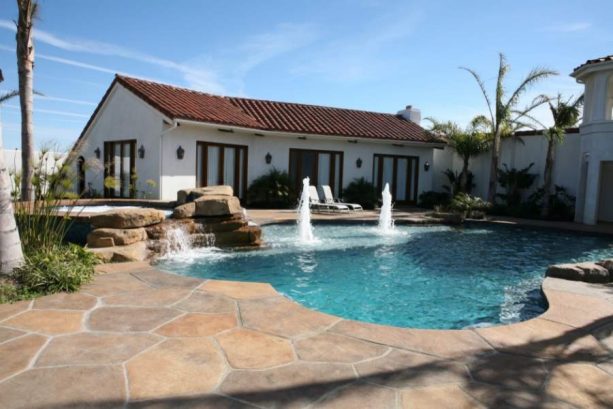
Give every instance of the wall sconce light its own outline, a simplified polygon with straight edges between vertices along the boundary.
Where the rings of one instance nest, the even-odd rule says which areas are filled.
[[[268,152],[265,156],[266,165],[267,164],[271,164],[272,159],[272,155],[269,153]]]
[[[142,143],[138,150],[138,155],[140,159],[144,159],[145,155],[145,149]]]
[[[101,153],[101,151],[99,147],[97,148],[96,148],[94,152],[97,159],[100,159]]]
[[[426,161],[424,164],[424,171],[428,172],[430,168],[431,165],[430,165],[429,161]]]
[[[361,168],[363,163],[362,159],[360,158],[359,157],[356,161],[356,164],[357,168]]]
[[[181,147],[183,146],[179,146],[176,151],[177,157],[177,159],[182,160],[184,157],[185,150]]]

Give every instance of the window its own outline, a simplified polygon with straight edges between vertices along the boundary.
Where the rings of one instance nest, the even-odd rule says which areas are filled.
[[[418,186],[419,158],[412,156],[389,155],[375,154],[373,168],[373,182],[378,192],[382,191],[387,182],[390,186],[390,191],[393,197],[394,201],[402,203],[409,203],[413,204],[417,202]]]
[[[104,187],[105,197],[124,198],[134,198],[136,194],[136,189],[135,184],[136,180],[135,157],[135,152],[136,140],[126,140],[122,141],[110,141],[104,143]]]
[[[290,149],[289,175],[297,192],[302,191],[302,180],[306,177],[310,177],[310,184],[315,186],[324,185],[329,185],[335,197],[339,197],[341,192],[342,186],[343,153],[334,151],[306,150],[302,149]]]
[[[85,175],[85,160],[83,156],[80,156],[77,160],[77,172],[78,182],[77,191],[79,195],[82,195],[85,191],[86,182]]]
[[[219,185],[228,185],[232,186],[236,196],[243,199],[245,195],[247,176],[247,153],[248,149],[246,146],[238,145],[221,144],[205,142],[198,142],[197,147],[196,164],[197,186],[201,187]]]

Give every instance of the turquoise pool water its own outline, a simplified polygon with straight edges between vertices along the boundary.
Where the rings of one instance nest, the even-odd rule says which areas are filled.
[[[371,225],[315,225],[314,230],[319,242],[312,244],[297,243],[295,225],[274,225],[263,227],[263,237],[269,248],[251,251],[236,251],[211,248],[196,250],[164,260],[158,265],[163,269],[180,274],[205,278],[269,282],[281,293],[308,307],[345,318],[404,327],[453,329],[516,322],[540,315],[547,307],[540,288],[547,265],[555,263],[588,260],[613,256],[613,241],[607,238],[546,230],[486,225],[456,228],[445,226],[426,227],[398,226],[396,235],[382,237]]]

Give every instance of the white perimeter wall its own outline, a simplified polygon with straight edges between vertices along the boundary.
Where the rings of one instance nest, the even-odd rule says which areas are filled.
[[[308,136],[306,140],[301,140],[294,136],[256,136],[251,133],[234,133],[220,132],[216,128],[197,125],[183,125],[162,136],[162,200],[176,200],[176,192],[181,189],[195,187],[196,183],[196,142],[203,141],[243,145],[248,146],[248,184],[273,168],[288,171],[289,165],[289,148],[341,151],[344,153],[343,166],[343,185],[347,186],[353,179],[361,177],[372,182],[373,158],[374,153],[413,156],[419,156],[419,179],[418,184],[420,192],[432,190],[432,168],[426,173],[422,167],[426,160],[433,164],[433,148],[402,146],[394,146],[390,143],[376,143],[360,140],[357,144],[349,143],[347,138],[334,139],[330,137],[317,138]],[[183,160],[177,160],[176,151],[180,144],[186,152]],[[266,164],[265,157],[268,152],[272,155],[272,164]],[[359,158],[363,159],[362,167],[358,169],[355,162]]]
[[[116,84],[86,135],[76,157],[81,156],[85,158],[87,166],[86,177],[86,185],[91,182],[94,189],[103,195],[103,174],[104,146],[104,141],[136,140],[136,151],[142,144],[145,149],[145,158],[141,159],[135,154],[137,178],[136,187],[138,191],[146,191],[150,197],[155,198],[159,196],[160,135],[162,131],[163,121],[163,116],[121,85]],[[145,183],[149,179],[155,181],[157,186],[152,188]],[[94,152],[98,147],[101,153],[100,159],[97,159]]]
[[[527,196],[542,185],[547,146],[547,139],[541,135],[533,136],[524,136],[521,141],[517,139],[506,139],[502,141],[500,168],[505,164],[510,168],[521,169],[535,163],[529,172],[539,174],[531,189],[524,194]],[[556,146],[553,180],[554,184],[565,187],[570,194],[576,196],[578,188],[581,144],[580,134],[567,134],[563,143]],[[434,154],[433,183],[435,191],[444,191],[442,186],[449,185],[447,177],[442,173],[449,168],[460,173],[462,166],[462,161],[452,148],[447,147],[443,150],[435,150]],[[487,197],[491,156],[489,152],[471,159],[470,170],[475,174],[473,194],[483,198]]]

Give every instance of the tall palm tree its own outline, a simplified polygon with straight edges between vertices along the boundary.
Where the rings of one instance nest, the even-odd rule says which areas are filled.
[[[32,112],[33,110],[33,80],[34,58],[33,27],[33,23],[37,16],[38,12],[38,3],[34,0],[17,0],[18,12],[16,39],[16,48],[19,83],[19,88],[21,115],[22,122],[21,131],[21,139],[22,161],[21,199],[25,201],[32,201],[32,188],[31,181],[33,173],[34,149]]]
[[[552,179],[556,145],[563,142],[565,135],[566,129],[577,125],[579,121],[581,113],[581,109],[584,99],[583,94],[573,101],[572,96],[565,101],[559,93],[556,98],[548,99],[548,104],[553,120],[553,125],[545,130],[544,134],[548,142],[545,165],[543,191],[544,191],[543,204],[541,215],[544,217],[548,217],[553,193],[553,184]]]
[[[451,121],[442,122],[430,117],[424,118],[432,123],[430,130],[433,132],[444,134],[449,144],[463,160],[463,166],[460,175],[460,184],[461,188],[465,193],[469,190],[467,185],[468,181],[469,167],[469,162],[471,158],[485,152],[489,149],[489,142],[483,128],[483,118],[480,116],[474,118],[466,129],[462,129],[459,125]]]
[[[7,168],[4,163],[4,153],[2,139],[2,128],[0,122],[0,274],[10,274],[14,268],[20,265],[24,261],[20,239],[14,216],[11,198],[11,186]],[[17,90],[0,95],[0,105],[7,100],[20,94]],[[0,70],[0,83],[2,80],[2,74]]]
[[[509,68],[504,54],[499,53],[499,66],[495,91],[495,99],[492,101],[487,91],[483,80],[475,70],[464,67],[459,67],[469,72],[475,79],[483,95],[488,108],[489,115],[488,122],[492,143],[492,154],[489,179],[488,199],[492,204],[496,196],[497,184],[497,176],[500,154],[502,137],[511,135],[514,130],[526,126],[523,121],[527,119],[532,110],[546,102],[538,97],[523,109],[518,109],[519,99],[532,85],[545,78],[559,74],[555,71],[543,68],[533,68],[509,96],[505,88],[505,81]]]

